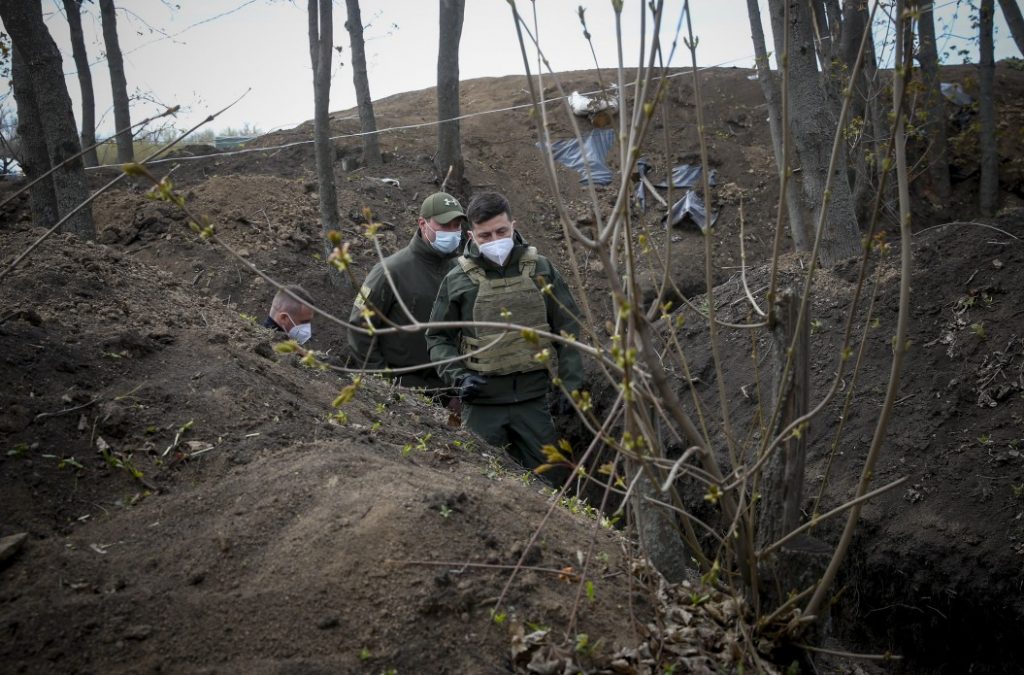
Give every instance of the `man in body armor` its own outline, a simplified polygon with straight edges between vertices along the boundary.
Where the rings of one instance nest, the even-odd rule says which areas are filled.
[[[463,424],[494,446],[507,446],[511,456],[529,470],[547,462],[542,446],[557,443],[558,437],[548,408],[547,395],[552,386],[547,365],[535,356],[545,348],[557,362],[557,373],[564,387],[571,392],[582,385],[582,359],[577,349],[543,338],[528,341],[519,330],[507,331],[490,327],[430,328],[425,335],[430,355],[444,381],[455,389],[463,403]],[[579,335],[578,307],[565,281],[550,261],[526,243],[515,227],[506,197],[492,191],[475,196],[466,211],[472,228],[466,250],[442,282],[430,318],[431,322],[472,322],[513,323],[558,335]],[[557,467],[543,475],[549,482],[558,485],[568,476],[564,467]],[[571,407],[563,397],[559,399],[562,408]]]
[[[353,325],[366,326],[368,322],[376,328],[413,323],[402,307],[402,302],[417,321],[427,322],[441,281],[453,266],[462,242],[465,213],[457,199],[446,193],[435,193],[426,198],[421,207],[417,230],[406,247],[376,264],[371,270],[354,302],[349,320]],[[396,374],[395,378],[404,386],[422,388],[450,409],[454,421],[458,419],[460,404],[458,399],[452,396],[430,361],[423,331],[371,335],[349,329],[348,336],[350,348],[360,367],[376,370],[420,367],[413,371]],[[394,290],[385,273],[385,267],[390,275]]]

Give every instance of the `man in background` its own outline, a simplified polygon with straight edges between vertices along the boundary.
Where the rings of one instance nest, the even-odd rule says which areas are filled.
[[[375,265],[366,278],[351,310],[349,321],[353,325],[377,329],[428,321],[440,282],[452,267],[462,245],[465,213],[457,198],[440,191],[429,196],[422,203],[416,229],[407,246]],[[348,341],[359,368],[373,370],[413,369],[393,375],[400,385],[422,389],[448,408],[451,413],[450,424],[459,425],[460,400],[451,396],[449,390],[430,362],[423,330],[401,331],[380,335],[349,329]],[[409,313],[402,308],[403,302]]]
[[[269,329],[285,333],[301,345],[306,343],[312,336],[312,320],[313,316],[312,301],[304,289],[298,285],[290,285],[278,290],[273,299],[269,313],[261,325]]]

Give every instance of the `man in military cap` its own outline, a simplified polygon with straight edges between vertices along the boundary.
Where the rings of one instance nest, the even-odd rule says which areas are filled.
[[[578,351],[562,343],[545,339],[527,340],[521,332],[469,327],[428,329],[426,338],[431,360],[437,363],[437,371],[462,399],[465,425],[494,446],[508,446],[509,455],[530,470],[547,462],[541,447],[559,441],[546,398],[552,386],[546,364],[535,356],[544,349],[557,358],[557,374],[568,391],[579,389],[582,383],[582,360]],[[466,211],[471,227],[467,249],[441,283],[430,318],[431,322],[509,322],[555,334],[579,335],[578,306],[564,280],[552,263],[527,243],[516,229],[507,199],[496,191],[475,195]],[[561,466],[542,474],[551,484],[563,483],[568,472]],[[565,413],[572,406],[561,396],[557,405]],[[461,355],[463,360],[449,361]]]
[[[427,321],[441,281],[453,265],[462,245],[465,213],[457,198],[439,191],[427,197],[421,206],[417,229],[406,247],[377,263],[371,270],[354,302],[349,320],[354,325],[382,328],[394,325],[403,326]],[[448,389],[430,362],[423,331],[394,332],[380,335],[372,335],[350,329],[348,333],[349,346],[360,367],[376,370],[416,367],[414,371],[395,374],[396,381],[405,386],[424,388],[429,395],[436,397],[458,415],[459,401],[448,395]],[[407,307],[411,317],[403,310],[401,303]],[[385,267],[394,285],[388,282]]]

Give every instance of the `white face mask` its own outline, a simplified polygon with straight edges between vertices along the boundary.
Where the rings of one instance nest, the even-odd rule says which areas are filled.
[[[508,257],[513,247],[514,243],[513,239],[510,235],[509,237],[496,240],[484,243],[478,245],[480,251],[483,256],[499,265],[503,265]]]
[[[444,254],[450,253],[456,250],[461,240],[462,235],[461,231],[452,232],[444,231],[435,231],[435,239],[431,245],[438,251]]]
[[[311,323],[306,323],[293,325],[293,326],[288,332],[289,337],[293,339],[301,345],[306,343],[311,339],[312,331]]]

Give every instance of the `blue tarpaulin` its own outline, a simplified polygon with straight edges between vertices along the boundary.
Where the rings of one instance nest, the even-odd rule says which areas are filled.
[[[706,211],[703,202],[696,191],[691,190],[673,205],[669,214],[662,218],[662,224],[668,220],[670,225],[678,225],[688,218],[702,230],[707,230]],[[711,218],[711,226],[717,220],[718,214],[713,212]]]
[[[641,156],[637,163],[637,171],[639,178],[634,195],[641,209],[645,211],[647,206],[646,201],[646,195],[647,189],[644,180],[643,180],[653,167],[647,158]]]
[[[699,189],[702,184],[702,168],[698,165],[683,164],[673,167],[671,178],[673,188],[682,188]],[[650,176],[654,169],[646,158],[639,158],[637,166],[637,171],[640,178],[637,184],[634,196],[642,210],[646,210],[647,202],[647,192],[649,188],[668,189],[668,181],[663,181],[656,184],[652,183],[648,186],[642,178]],[[712,169],[709,174],[709,186],[715,186],[717,178],[717,171]]]
[[[683,164],[673,167],[671,176],[672,188],[687,189],[685,194],[673,204],[668,214],[662,218],[661,222],[677,225],[688,219],[703,230],[707,227],[706,212],[703,202],[696,190],[702,186],[702,168],[698,165]],[[638,162],[638,173],[640,178],[634,195],[641,209],[646,210],[648,186],[642,178],[651,174],[652,168],[647,158],[641,158]],[[715,186],[717,177],[717,171],[713,169],[709,173],[709,186]],[[651,188],[667,189],[669,182],[663,181],[657,184],[651,184]],[[711,226],[717,219],[718,213],[712,213]]]
[[[587,169],[589,165],[591,182],[595,185],[603,186],[608,185],[612,182],[613,174],[604,161],[615,140],[614,129],[605,129],[595,129],[587,136],[583,138],[583,146],[581,151],[580,143],[575,139],[569,139],[557,141],[551,144],[551,151],[555,160],[579,173],[582,185],[587,183]],[[542,147],[538,142],[537,146]]]
[[[683,164],[673,167],[672,172],[672,188],[695,188],[700,186],[702,178],[702,168],[698,165]],[[716,186],[717,171],[712,169],[709,174],[709,185]],[[668,183],[663,181],[654,185],[655,187],[664,188],[668,188]]]

